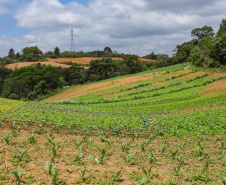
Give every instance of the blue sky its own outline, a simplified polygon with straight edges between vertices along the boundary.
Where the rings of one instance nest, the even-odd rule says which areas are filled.
[[[52,51],[57,45],[61,51],[70,50],[70,30],[72,26],[74,30],[75,51],[85,51],[102,50],[108,45],[112,50],[121,53],[126,53],[137,54],[141,56],[149,54],[153,51],[156,53],[164,53],[172,55],[174,49],[177,45],[192,39],[190,35],[192,29],[206,25],[211,26],[216,32],[223,18],[226,19],[226,0],[159,0],[157,1],[151,0],[72,0],[0,0],[0,57],[7,56],[10,48],[14,48],[15,52],[20,52],[24,47],[37,46],[44,51]]]

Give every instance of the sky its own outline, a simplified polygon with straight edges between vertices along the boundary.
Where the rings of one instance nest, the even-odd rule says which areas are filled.
[[[71,41],[71,26],[73,29],[73,35],[75,51],[83,51],[85,52],[97,50],[103,51],[105,47],[110,47],[113,51],[117,51],[118,53],[133,54],[144,56],[153,52],[157,54],[167,54],[171,57],[176,46],[191,40],[191,33],[192,29],[210,25],[216,33],[223,18],[226,19],[226,0],[127,0],[0,0],[0,57],[7,56],[10,49],[13,48],[15,52],[19,52],[26,47],[36,46],[44,52],[49,51],[54,51],[54,47],[59,47],[61,52],[66,51],[70,51]]]

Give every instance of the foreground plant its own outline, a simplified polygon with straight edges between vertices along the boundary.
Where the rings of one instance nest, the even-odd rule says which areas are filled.
[[[21,174],[21,166],[19,165],[17,169],[17,170],[11,172],[15,179],[17,183],[17,184],[21,184],[20,183],[22,180],[23,175],[27,174],[25,173],[27,172],[22,172]]]
[[[32,135],[28,137],[29,142],[33,145],[37,143],[37,140],[35,139],[34,132],[35,132],[34,127],[31,134]]]
[[[13,157],[19,159],[17,160],[22,161],[23,156],[27,153],[28,149],[26,149],[26,150],[22,148],[23,149],[20,149],[18,153],[12,152]]]
[[[11,138],[8,133],[6,133],[3,135],[5,142],[6,140],[7,145],[9,145],[11,140],[12,140],[12,136]]]
[[[61,170],[55,170],[56,165],[53,164],[48,161],[44,162],[46,163],[46,170],[49,175],[50,175],[53,182],[53,184],[58,184],[58,179],[59,181],[58,175],[59,177],[59,171]]]
[[[83,170],[78,170],[79,173],[82,181],[84,182],[86,178],[85,177],[85,173],[87,169],[86,168],[82,171]]]
[[[120,181],[121,173],[122,170],[118,171],[115,175],[115,173],[111,173],[112,177],[112,181],[115,182],[116,182]]]

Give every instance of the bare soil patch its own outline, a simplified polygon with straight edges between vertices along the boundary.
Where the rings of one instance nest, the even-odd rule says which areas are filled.
[[[52,67],[56,67],[69,68],[70,66],[71,65],[62,64],[54,62],[22,62],[18,63],[10,64],[6,65],[7,68],[14,70],[17,68],[20,69],[18,68],[29,66],[34,64],[41,63],[43,66],[43,64],[48,66],[49,65],[54,66]]]
[[[88,63],[92,60],[102,59],[102,57],[83,57],[79,58],[56,58],[58,59],[47,58],[49,62],[69,62],[81,64],[90,64]],[[150,62],[154,62],[156,60],[147,59],[143,58],[139,58],[139,60],[144,61]],[[122,61],[123,59],[120,57],[112,57],[113,60],[118,60]],[[112,58],[110,57],[105,57],[108,58]]]

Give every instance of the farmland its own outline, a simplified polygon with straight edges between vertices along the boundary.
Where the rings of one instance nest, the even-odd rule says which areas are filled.
[[[26,184],[83,184],[191,184],[225,184],[226,162],[225,158],[226,122],[225,116],[226,108],[226,73],[221,72],[199,71],[194,67],[184,70],[182,69],[190,64],[184,64],[157,69],[123,77],[119,77],[85,85],[74,86],[67,88],[63,92],[41,102],[25,102],[12,100],[0,99],[0,121],[1,125],[0,148],[0,184],[14,184],[22,182]],[[144,128],[141,116],[145,119],[156,118],[156,121],[164,125],[164,131],[151,132],[151,126]]]
[[[6,67],[13,70],[16,68],[18,68],[18,69],[22,67],[33,65],[39,63],[46,65],[50,65],[54,67],[70,68],[69,67],[71,66],[64,63],[70,62],[79,64],[84,65],[84,64],[88,65],[91,60],[94,60],[101,59],[103,58],[93,57],[82,57],[80,58],[56,58],[58,59],[47,58],[48,61],[44,62],[22,62],[10,64],[7,64]],[[152,62],[156,60],[152,60],[143,58],[139,58],[139,60],[143,61]],[[122,58],[118,57],[114,57],[113,60],[122,60]],[[85,68],[87,68],[86,66]]]

